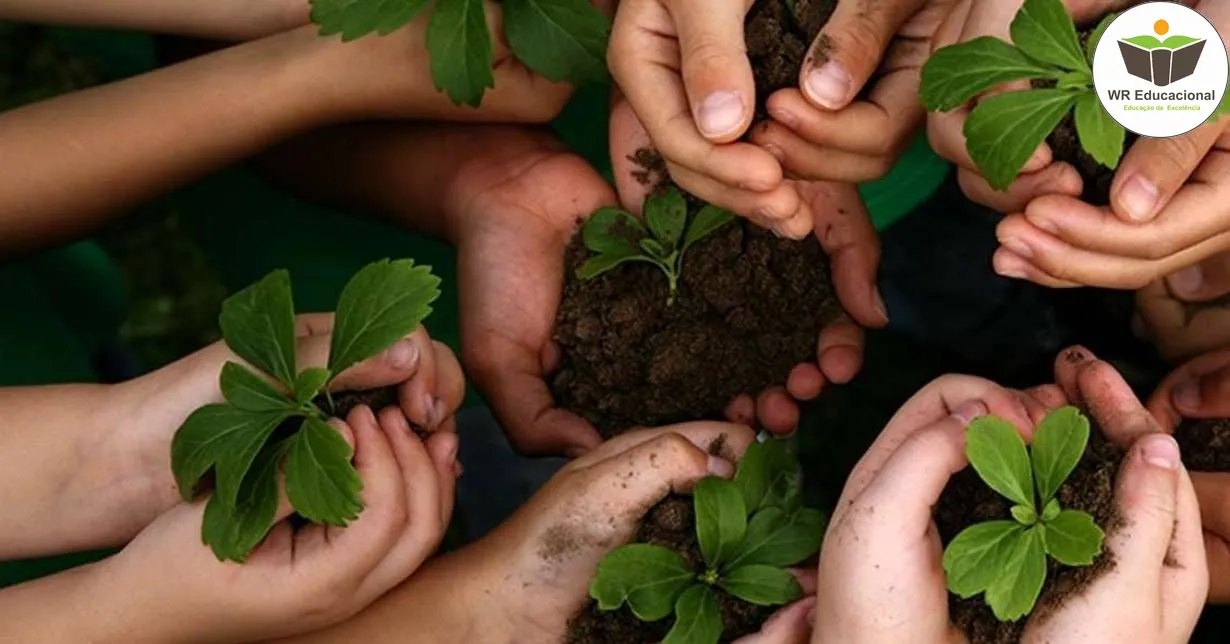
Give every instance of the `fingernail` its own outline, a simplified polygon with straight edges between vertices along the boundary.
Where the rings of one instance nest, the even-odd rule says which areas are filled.
[[[1171,396],[1173,404],[1181,411],[1192,412],[1199,410],[1201,403],[1201,396],[1199,382],[1193,379],[1181,382],[1174,387]]]
[[[1031,157],[1026,166],[1029,168],[1036,168],[1041,169],[1046,161],[1047,152],[1044,148],[1040,146]]]
[[[966,426],[975,419],[989,414],[988,408],[982,403],[978,401],[968,401],[958,406],[951,414],[951,417],[960,422],[962,426]]]
[[[1174,293],[1180,295],[1193,295],[1200,291],[1203,285],[1203,273],[1202,269],[1199,265],[1195,265],[1177,272],[1166,278],[1169,286]]]
[[[356,408],[361,418],[362,422],[368,423],[373,425],[377,425],[377,420],[372,409],[366,405],[361,405]]]
[[[809,72],[806,78],[805,89],[812,100],[829,109],[838,109],[844,105],[850,91],[851,83],[851,76],[837,61],[829,60],[820,67]]]
[[[993,263],[995,272],[1004,277],[1016,279],[1027,279],[1028,275],[1027,270],[1028,263],[1024,259],[1012,252],[1002,252],[995,255]]]
[[[436,426],[444,421],[448,414],[444,402],[440,399],[436,399],[433,405],[431,417],[433,422],[432,429],[436,428]]]
[[[1001,242],[1003,246],[1017,255],[1027,260],[1033,258],[1034,254],[1032,250],[1028,245],[1016,238],[1008,238]]]
[[[1031,219],[1030,221],[1033,225],[1042,230],[1053,235],[1059,235],[1060,232],[1059,227],[1053,220],[1042,218],[1035,220]]]
[[[779,108],[771,108],[769,111],[772,118],[780,123],[790,129],[796,129],[800,119],[791,111]]]
[[[737,129],[744,123],[745,107],[743,101],[739,95],[733,92],[725,91],[720,91],[712,94],[702,103],[698,111],[700,131],[707,137],[720,137],[731,133]]]
[[[419,353],[416,345],[412,340],[404,339],[399,341],[385,351],[384,360],[391,366],[398,369],[404,369],[412,366],[419,359]]]
[[[1145,461],[1155,467],[1167,470],[1174,470],[1179,468],[1181,464],[1180,450],[1174,438],[1166,434],[1152,434],[1142,439],[1141,453]]]
[[[878,287],[875,287],[874,294],[874,307],[877,313],[883,317],[886,322],[889,318],[885,302],[883,298],[882,293]]]
[[[419,411],[422,415],[422,427],[429,430],[434,428],[433,417],[435,405],[435,398],[429,393],[424,393],[420,395]]]
[[[786,158],[783,150],[777,145],[770,143],[766,143],[761,146],[765,150],[775,157],[779,163],[785,163]]]
[[[724,478],[728,478],[734,474],[734,466],[728,461],[720,457],[709,455],[707,462],[707,469],[710,474]]]
[[[426,414],[426,429],[431,430],[435,430],[443,419],[443,402],[429,395],[425,394],[424,399]]]
[[[772,208],[765,206],[756,210],[756,216],[764,220],[774,221],[783,219],[782,215],[774,211]]]
[[[1156,185],[1141,175],[1137,175],[1128,180],[1121,192],[1119,201],[1128,216],[1137,221],[1146,221],[1152,219],[1160,196],[1160,192]]]

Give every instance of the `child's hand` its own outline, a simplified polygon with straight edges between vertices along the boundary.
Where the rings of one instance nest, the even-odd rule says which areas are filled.
[[[1164,280],[1156,281],[1137,292],[1136,307],[1138,318],[1138,333],[1148,338],[1167,361],[1177,363],[1230,345],[1230,261],[1230,253],[1224,252],[1205,261],[1170,275]]]
[[[177,506],[155,521],[118,555],[104,563],[101,575],[122,593],[131,611],[115,621],[128,625],[131,641],[192,641],[241,642],[282,636],[318,629],[349,617],[413,573],[438,546],[451,516],[455,484],[457,443],[456,434],[440,433],[420,442],[401,412],[391,408],[382,412],[379,423],[368,407],[357,407],[345,422],[331,421],[342,433],[353,432],[354,462],[364,485],[362,497],[366,510],[346,529],[313,525],[295,530],[287,516],[292,512],[283,498],[280,521],[244,564],[218,561],[200,537],[205,501]]]

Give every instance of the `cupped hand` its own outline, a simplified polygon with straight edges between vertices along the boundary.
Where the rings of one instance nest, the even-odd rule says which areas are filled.
[[[1200,263],[1181,270],[1151,284],[1137,292],[1136,303],[1139,333],[1153,342],[1159,352],[1166,360],[1177,363],[1207,352],[1230,346],[1230,304],[1227,297],[1230,293],[1230,252],[1224,252]]]
[[[315,630],[351,616],[414,572],[439,545],[451,516],[455,491],[457,435],[440,432],[421,442],[399,409],[385,409],[378,420],[369,408],[361,406],[352,411],[345,423],[335,420],[331,423],[354,441],[354,463],[364,485],[361,495],[366,509],[346,528],[315,525],[295,529],[288,517],[293,512],[283,495],[277,524],[243,564],[219,561],[200,538],[206,501],[178,505],[159,517],[115,557],[101,564],[96,576],[111,588],[110,597],[98,598],[102,613],[140,641],[251,641]]]

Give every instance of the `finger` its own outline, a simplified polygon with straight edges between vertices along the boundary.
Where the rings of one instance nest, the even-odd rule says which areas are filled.
[[[1175,528],[1177,509],[1178,485],[1182,466],[1177,445],[1172,437],[1164,434],[1154,434],[1142,437],[1133,444],[1120,469],[1116,490],[1116,498],[1123,521],[1123,526],[1107,535],[1107,548],[1114,553],[1118,563],[1116,579],[1122,579],[1124,591],[1145,593],[1156,586],[1160,592],[1161,575]]]
[[[937,154],[964,170],[973,177],[981,178],[980,169],[968,152],[967,141],[964,134],[964,127],[972,110],[964,108],[960,108],[951,112],[930,114],[927,119],[927,129],[929,141]],[[1021,173],[1022,177],[1048,169],[1054,164],[1053,152],[1048,145],[1042,144],[1022,169]],[[983,179],[979,187],[990,193],[995,193]]]
[[[865,342],[865,333],[862,328],[846,319],[840,319],[821,330],[817,352],[817,361],[821,374],[821,386],[825,380],[840,384],[848,383],[854,378],[862,367]],[[801,400],[807,400],[811,398],[795,396]],[[820,392],[818,386],[812,398]],[[810,393],[806,388],[802,393]],[[805,382],[798,385],[809,384]]]
[[[411,335],[396,342],[378,356],[357,364],[334,377],[329,386],[330,391],[360,391],[378,388],[403,382],[418,373],[422,359],[431,341],[425,330],[421,327]],[[301,350],[314,352],[324,348],[324,353],[320,360],[303,361],[302,366],[323,366],[327,363],[328,337],[313,336],[299,341]]]
[[[1165,378],[1150,398],[1149,409],[1162,426],[1173,430],[1185,417],[1196,418],[1219,418],[1230,416],[1220,394],[1206,395],[1200,390],[1207,386],[1211,392],[1221,392],[1222,382],[1230,377],[1230,350],[1222,350],[1203,355],[1184,364]],[[1190,399],[1182,402],[1183,412],[1176,403],[1176,389],[1193,389],[1193,383],[1200,402]],[[1182,398],[1187,398],[1192,395],[1186,392]],[[1199,384],[1208,380],[1208,385]]]
[[[456,488],[457,479],[461,476],[463,468],[458,457],[459,451],[459,439],[455,433],[449,432],[450,437],[443,433],[432,435],[424,442],[440,483],[439,487],[440,495],[440,524],[447,527],[450,523],[455,508]]]
[[[1211,584],[1208,601],[1215,603],[1223,603],[1230,602],[1230,474],[1193,472],[1191,478],[1198,501],[1200,517],[1208,537],[1204,539]]]
[[[1207,124],[1183,136],[1167,138],[1142,138],[1129,149],[1116,173],[1111,189],[1111,203],[1114,214],[1123,221],[1137,224],[1153,220],[1166,206],[1202,162],[1224,131],[1224,124]]]
[[[295,315],[295,334],[296,338],[311,336],[331,336],[334,324],[335,314],[331,312],[320,312],[316,313],[303,313]]]
[[[1066,289],[1079,288],[1084,284],[1056,278],[1038,268],[1028,260],[1019,255],[1005,248],[1000,248],[993,254],[992,265],[995,273],[1003,277],[1028,281],[1045,287],[1057,289]]]
[[[804,595],[813,595],[817,592],[818,582],[818,571],[814,566],[803,568],[796,567],[788,569],[799,584]]]
[[[802,401],[810,401],[819,395],[823,389],[825,382],[825,377],[817,365],[809,363],[804,363],[795,366],[788,376],[786,387],[788,392],[794,399]],[[825,339],[824,331],[822,331],[818,353],[823,356]],[[861,344],[858,353],[858,358],[861,366]],[[849,360],[847,356],[842,360]]]
[[[758,192],[736,188],[704,175],[668,162],[667,166],[674,181],[684,190],[707,202],[753,220],[759,225],[766,227],[802,216],[811,221],[810,209],[801,200],[793,182],[786,182],[767,192]],[[801,238],[805,233],[796,236]]]
[[[755,100],[755,86],[744,38],[744,21],[749,3],[745,0],[709,0],[702,2],[687,0],[673,0],[669,5],[678,32],[683,81],[695,121],[702,135],[708,140],[719,143],[729,143],[741,137],[751,122]]]
[[[1048,414],[1048,409],[1039,401],[1027,392],[1023,391],[1011,390],[1014,395],[1021,401],[1030,419],[1036,427]]]
[[[866,0],[848,0],[838,3],[837,8],[815,41],[800,73],[800,84],[806,97],[820,108],[838,110],[848,106],[876,71],[890,44],[906,20],[915,14],[923,4],[922,0],[910,0],[894,2],[874,2]]]
[[[775,121],[766,121],[753,129],[750,139],[773,153],[782,163],[789,177],[817,181],[837,181],[854,183],[879,179],[890,171],[896,160],[896,155],[870,156],[858,153],[853,153],[834,147],[822,146],[807,140],[784,125]]]
[[[714,462],[711,467],[722,471],[739,458],[755,438],[755,432],[748,426],[708,421],[699,421],[673,425],[655,429],[645,429],[626,433],[615,437],[569,464],[568,469],[581,469],[618,455],[665,435],[677,435],[689,441],[700,449],[708,451],[720,440],[721,451],[713,457],[726,464]]]
[[[1166,277],[1165,281],[1170,294],[1182,302],[1197,303],[1205,302],[1222,298],[1230,294],[1230,253],[1221,253],[1200,263],[1183,269]]]
[[[1066,163],[1053,163],[1037,171],[1022,173],[1007,190],[1002,192],[994,189],[978,171],[961,168],[958,172],[958,183],[967,197],[976,202],[999,212],[1008,213],[1022,212],[1035,199],[1044,195],[1061,195],[1079,198],[1083,191],[1083,181],[1074,167]]]
[[[880,243],[869,216],[855,185],[829,182],[799,182],[798,187],[814,216],[816,235],[830,259],[834,286],[845,311],[859,323],[870,328],[880,328],[888,323],[887,313],[876,280],[880,258]]]
[[[398,397],[402,410],[412,423],[428,431],[433,431],[445,415],[447,408],[437,388],[437,377],[438,373],[437,354],[433,342],[427,334],[426,330],[420,327],[414,334],[418,348],[418,368],[413,375],[399,386]]]
[[[683,493],[689,491],[696,482],[708,476],[728,477],[734,473],[728,462],[711,455],[688,438],[678,433],[668,432],[659,434],[626,451],[599,462],[587,469],[595,481],[619,481],[618,485],[610,486],[602,501],[604,506],[621,517],[641,517],[654,505],[671,493]]]
[[[1132,445],[1143,436],[1162,432],[1162,428],[1151,414],[1144,407],[1120,373],[1109,363],[1099,360],[1088,364],[1081,369],[1077,378],[1080,397],[1086,404],[1090,415],[1108,439],[1123,447]]]
[[[891,455],[862,492],[856,498],[846,516],[857,516],[857,508],[874,508],[877,522],[887,534],[922,535],[930,529],[932,518],[931,513],[950,478],[966,466],[965,448],[965,423],[959,418],[949,417],[931,426],[915,432]]]
[[[1026,393],[1032,397],[1048,411],[1054,410],[1069,404],[1068,400],[1061,387],[1057,385],[1042,385],[1026,390]]]
[[[798,404],[787,393],[784,387],[772,387],[760,393],[756,405],[758,417],[760,424],[766,431],[779,436],[785,436],[791,434],[797,429],[799,421],[799,411]]]
[[[1074,346],[1060,352],[1055,359],[1054,368],[1057,386],[1061,389],[1065,398],[1075,405],[1084,405],[1085,401],[1079,383],[1079,375],[1085,367],[1097,360],[1096,356],[1083,346]]]
[[[669,178],[664,160],[653,151],[649,135],[628,102],[615,86],[612,91],[616,94],[609,124],[609,144],[611,152],[612,169],[619,200],[629,212],[639,216],[645,200],[653,189]]]
[[[740,394],[728,405],[724,412],[725,419],[732,423],[746,425],[750,425],[755,422],[756,410],[756,404],[754,399],[748,394]]]
[[[811,615],[817,601],[815,597],[807,597],[774,612],[762,626],[760,632],[737,639],[733,644],[805,644],[810,640],[812,632]]]
[[[1230,368],[1224,368],[1219,370],[1175,383],[1171,392],[1170,400],[1179,414],[1188,418],[1224,418],[1230,416]]]
[[[1171,544],[1163,563],[1162,582],[1162,605],[1167,608],[1163,613],[1163,630],[1167,641],[1181,642],[1190,640],[1192,627],[1197,621],[1209,595],[1210,575],[1201,522],[1201,511],[1191,477],[1187,471],[1181,468],[1179,474],[1176,516]]]

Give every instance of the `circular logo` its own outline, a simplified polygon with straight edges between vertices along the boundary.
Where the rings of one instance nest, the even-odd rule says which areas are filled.
[[[1093,63],[1093,78],[1097,95],[1107,112],[1126,129],[1140,135],[1158,138],[1180,136],[1200,126],[1214,115],[1224,97],[1230,77],[1230,63],[1225,42],[1212,24],[1198,12],[1173,2],[1150,2],[1135,7],[1123,13],[1107,26],[1097,46]]]

